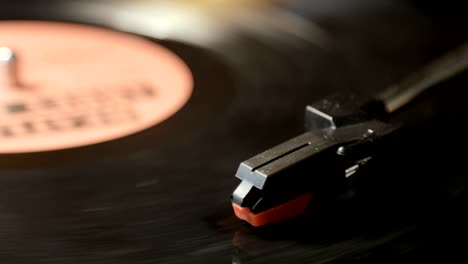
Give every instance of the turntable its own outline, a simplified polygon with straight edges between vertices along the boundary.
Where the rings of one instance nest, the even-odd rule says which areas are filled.
[[[453,260],[462,258],[466,231],[463,155],[456,154],[465,147],[465,130],[461,124],[466,112],[462,88],[466,83],[466,76],[457,77],[428,101],[422,100],[412,112],[403,116],[412,120],[406,141],[400,141],[388,160],[372,165],[378,173],[359,183],[359,199],[343,199],[321,209],[321,216],[311,212],[290,220],[255,228],[237,218],[232,210],[230,196],[240,182],[234,176],[240,162],[304,132],[303,115],[305,106],[333,95],[353,94],[362,99],[373,98],[389,85],[396,82],[462,42],[467,36],[460,20],[448,20],[434,9],[426,9],[424,4],[406,1],[357,1],[353,4],[337,1],[1,1],[0,14],[0,259],[6,263],[263,263],[267,262],[310,263],[389,262],[405,260]],[[413,115],[431,117],[423,122],[411,119]]]

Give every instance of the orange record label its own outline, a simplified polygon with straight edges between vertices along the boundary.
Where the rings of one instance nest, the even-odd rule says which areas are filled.
[[[181,109],[191,96],[193,87],[193,80],[190,70],[180,58],[167,49],[146,39],[128,34],[85,25],[50,22],[20,21],[0,21],[0,153],[17,153],[46,151],[84,146],[120,138],[144,130],[165,120]]]

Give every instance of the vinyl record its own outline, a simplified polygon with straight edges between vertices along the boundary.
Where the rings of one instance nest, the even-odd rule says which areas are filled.
[[[432,246],[417,240],[425,228],[414,228],[416,218],[408,222],[400,214],[393,218],[379,209],[374,221],[332,221],[329,227],[319,220],[305,219],[255,230],[234,217],[229,198],[237,182],[233,175],[240,161],[303,132],[303,109],[308,103],[333,93],[351,91],[368,97],[464,37],[459,31],[446,32],[444,25],[411,9],[408,5],[393,1],[390,8],[361,1],[341,13],[320,1],[313,4],[300,1],[233,1],[16,1],[5,1],[0,11],[1,122],[0,130],[0,260],[9,263],[201,263],[330,262],[383,259],[387,255],[411,259]],[[406,30],[392,23],[402,18],[411,23]],[[406,242],[409,253],[399,251]],[[443,249],[447,252],[459,252],[454,249]],[[424,49],[413,51],[424,43]],[[362,27],[370,22],[375,26]]]

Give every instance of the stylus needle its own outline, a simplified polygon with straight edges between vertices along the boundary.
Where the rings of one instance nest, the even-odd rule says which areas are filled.
[[[236,177],[242,180],[231,196],[235,214],[252,225],[258,226],[281,221],[296,217],[306,212],[311,206],[344,193],[348,187],[349,180],[360,174],[369,162],[379,157],[386,147],[394,145],[393,138],[388,136],[403,127],[405,123],[388,121],[395,112],[407,106],[425,91],[467,70],[468,66],[468,43],[463,45],[423,68],[397,84],[393,85],[369,102],[363,102],[355,96],[342,94],[322,100],[306,107],[305,122],[307,132],[259,154],[241,163],[236,173]]]

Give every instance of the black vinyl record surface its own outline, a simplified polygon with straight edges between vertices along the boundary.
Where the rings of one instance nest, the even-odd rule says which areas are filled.
[[[147,129],[113,140],[74,148],[28,153],[5,153],[0,155],[0,261],[7,263],[328,263],[383,262],[456,259],[462,257],[466,242],[465,218],[462,209],[466,207],[461,158],[452,152],[463,147],[463,129],[447,133],[446,124],[455,124],[463,115],[463,98],[453,100],[451,116],[443,115],[435,122],[435,131],[428,131],[421,137],[431,142],[422,149],[431,168],[420,169],[421,163],[407,159],[408,170],[395,179],[413,179],[392,184],[385,193],[395,196],[368,203],[360,211],[344,210],[326,220],[306,218],[263,228],[252,228],[234,216],[229,198],[238,181],[234,174],[240,162],[303,131],[303,110],[307,104],[332,93],[353,91],[364,96],[372,95],[458,43],[467,36],[462,22],[443,16],[419,3],[396,1],[363,1],[348,4],[343,1],[298,1],[221,3],[217,1],[79,1],[5,1],[0,11],[1,21],[24,20],[57,21],[90,25],[138,35],[173,52],[188,66],[193,78],[193,93],[185,105],[167,119]]]

